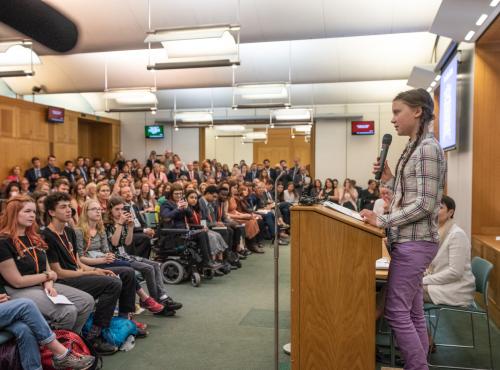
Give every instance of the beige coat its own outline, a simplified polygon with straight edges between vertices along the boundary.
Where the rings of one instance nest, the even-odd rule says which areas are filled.
[[[448,233],[440,244],[438,251],[428,270],[428,274],[423,279],[423,284],[427,285],[429,294],[434,304],[442,304],[458,306],[467,306],[471,304],[473,300],[475,289],[475,279],[471,270],[471,245],[464,231],[454,223],[451,227]]]

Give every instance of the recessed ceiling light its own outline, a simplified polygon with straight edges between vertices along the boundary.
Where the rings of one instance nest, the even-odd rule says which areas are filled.
[[[464,39],[467,41],[470,41],[474,35],[475,33],[475,31],[472,31],[472,30],[468,32]]]
[[[478,19],[476,22],[477,27],[478,26],[481,26],[485,21],[488,17],[488,14],[482,14]]]
[[[496,7],[500,2],[500,0],[493,0],[490,2],[490,6],[492,7]]]

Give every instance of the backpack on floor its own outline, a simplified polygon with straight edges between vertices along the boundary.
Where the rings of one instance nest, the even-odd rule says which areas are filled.
[[[87,369],[89,370],[96,370],[102,368],[102,358],[97,354],[92,346],[86,340],[75,333],[67,330],[54,330],[56,337],[63,346],[72,350],[74,353],[82,355],[90,355],[95,357],[95,360],[92,366]],[[43,370],[54,370],[53,366],[53,353],[45,346],[41,346],[40,351]]]
[[[117,316],[112,317],[110,324],[108,328],[104,328],[101,333],[102,338],[107,342],[118,347],[122,346],[130,335],[136,336],[138,332],[136,324],[130,320]],[[84,334],[88,332],[92,326],[93,322],[93,315],[91,314],[88,319],[82,330]]]

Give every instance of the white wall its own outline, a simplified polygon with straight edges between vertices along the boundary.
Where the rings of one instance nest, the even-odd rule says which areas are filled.
[[[219,162],[228,164],[230,169],[234,163],[238,163],[243,159],[247,163],[253,163],[253,144],[242,144],[240,138],[226,138],[220,137],[215,140],[215,130],[207,128],[205,131],[205,142],[206,158],[216,158]]]
[[[391,109],[391,103],[380,103],[376,104],[355,104],[331,106],[327,109],[336,113],[358,114],[363,116],[362,120],[373,120],[375,124],[375,136],[361,136],[351,135],[351,119],[321,120],[316,123],[315,176],[323,181],[328,177],[335,178],[342,182],[345,177],[355,179],[360,187],[366,187],[368,180],[374,177],[371,172],[372,164],[379,154],[381,141],[384,134],[388,133],[392,134],[393,138],[388,157],[389,165],[393,170],[408,140],[404,137],[398,137],[390,121],[392,116]]]
[[[0,95],[12,98],[15,98],[16,96],[16,95],[2,79],[0,79]]]
[[[68,93],[66,94],[45,94],[35,95],[34,102],[51,106],[55,106],[79,112],[85,113],[94,114],[94,110],[89,103],[81,94],[77,93]],[[24,95],[23,99],[30,102],[33,102],[33,95]]]
[[[159,114],[154,116],[149,113],[120,113],[116,118],[121,121],[121,146],[126,158],[136,158],[140,161],[145,161],[151,150],[155,150],[158,154],[163,154],[167,149],[179,154],[183,161],[187,162],[199,159],[199,131],[197,128],[193,129],[182,129],[178,131],[173,130],[172,125],[164,125],[165,139],[145,139],[144,126],[154,124],[156,119],[163,119]]]

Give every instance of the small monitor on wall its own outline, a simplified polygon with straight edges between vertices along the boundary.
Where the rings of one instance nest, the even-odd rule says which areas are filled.
[[[443,150],[451,150],[457,148],[457,84],[458,62],[457,55],[454,55],[446,66],[441,72],[439,99],[439,141]]]
[[[351,122],[352,128],[352,135],[374,135],[375,133],[374,126],[374,121],[353,121]]]
[[[161,125],[149,125],[145,126],[145,138],[152,139],[163,139],[164,137],[164,127]]]
[[[48,107],[47,112],[47,121],[50,123],[64,123],[64,119],[65,111],[63,108],[52,107]]]

